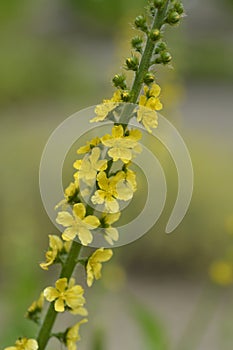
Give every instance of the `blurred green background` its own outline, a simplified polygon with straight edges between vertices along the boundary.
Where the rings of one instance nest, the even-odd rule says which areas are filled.
[[[173,63],[174,69],[161,68],[158,72],[158,81],[162,88],[162,100],[165,106],[163,113],[179,130],[187,144],[192,158],[195,175],[195,185],[192,203],[184,220],[172,235],[164,235],[164,229],[174,203],[177,187],[176,171],[172,160],[164,148],[159,145],[154,150],[165,170],[168,183],[168,196],[164,213],[153,229],[144,237],[130,245],[116,249],[113,266],[106,267],[106,275],[101,283],[88,293],[88,301],[90,305],[90,322],[83,334],[83,341],[79,349],[106,350],[101,344],[104,335],[106,349],[173,349],[184,332],[194,338],[195,349],[223,350],[232,349],[233,341],[233,289],[220,289],[216,298],[216,287],[208,287],[208,266],[216,259],[233,256],[233,227],[228,223],[233,214],[233,161],[233,116],[233,2],[212,0],[185,0],[187,16],[180,27],[169,29],[166,35],[174,59]],[[48,138],[56,126],[71,114],[87,106],[94,105],[112,94],[111,80],[113,75],[121,71],[123,60],[130,52],[129,42],[133,32],[132,25],[135,15],[141,14],[145,0],[127,0],[109,1],[105,0],[0,1],[0,97],[1,119],[0,137],[1,147],[1,195],[0,278],[1,286],[0,347],[12,344],[19,335],[34,335],[35,327],[22,317],[30,303],[49,282],[49,275],[40,270],[38,263],[43,260],[48,241],[47,235],[56,231],[46,214],[41,202],[38,181],[38,172],[41,154]],[[194,314],[194,329],[199,319],[206,319],[201,330],[193,333],[185,328],[200,297],[204,306],[199,308],[205,315]],[[51,269],[50,277],[56,276],[56,269]],[[214,319],[209,325],[208,314]],[[51,350],[57,346],[51,345]]]

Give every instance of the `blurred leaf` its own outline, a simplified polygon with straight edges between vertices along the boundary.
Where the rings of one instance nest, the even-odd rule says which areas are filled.
[[[144,350],[168,350],[168,344],[167,339],[164,328],[157,316],[153,313],[144,305],[137,301],[132,304],[132,312],[134,316],[135,320],[140,328],[142,334],[144,338],[145,345]]]
[[[104,330],[103,330],[99,328],[97,329],[96,329],[94,333],[92,345],[91,349],[94,350],[105,350],[106,348],[104,344],[105,344],[105,337]]]

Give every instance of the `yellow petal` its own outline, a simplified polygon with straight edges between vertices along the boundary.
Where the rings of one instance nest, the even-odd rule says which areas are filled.
[[[37,341],[33,339],[28,339],[27,344],[25,348],[25,350],[37,350],[39,347]]]
[[[159,85],[154,83],[154,85],[153,83],[149,91],[150,96],[158,97],[160,95],[161,89]]]
[[[67,241],[71,241],[76,237],[77,231],[74,227],[70,227],[72,228],[68,228],[63,232],[62,236],[63,240]]]
[[[97,179],[99,187],[104,190],[107,190],[108,188],[109,181],[108,180],[105,172],[101,172],[97,175]]]
[[[73,163],[73,167],[78,170],[80,169],[82,164],[82,160],[77,160]]]
[[[98,249],[93,253],[91,257],[92,259],[92,260],[100,262],[105,262],[110,260],[113,255],[113,251],[110,249],[98,248],[100,249]]]
[[[79,219],[83,219],[84,218],[86,213],[86,209],[84,205],[82,203],[78,203],[74,205],[73,208],[73,212],[75,216],[81,218]]]
[[[111,213],[106,215],[104,219],[105,223],[109,225],[110,225],[119,220],[121,213],[119,212],[117,213]]]
[[[92,242],[93,238],[93,237],[90,231],[87,229],[83,227],[82,226],[79,230],[78,235],[79,240],[80,240],[82,245],[86,246]]]
[[[65,311],[65,307],[63,299],[60,297],[55,301],[54,307],[56,312],[63,312]]]
[[[72,225],[74,221],[74,220],[71,214],[66,211],[62,211],[58,213],[56,220],[57,223],[63,225],[64,227],[68,227]]]
[[[104,236],[106,241],[110,244],[113,245],[113,241],[117,241],[119,238],[119,234],[117,229],[112,227],[108,227],[110,228],[106,228],[105,231],[106,235]]]
[[[47,301],[51,302],[55,300],[55,299],[59,297],[60,294],[59,293],[55,288],[51,287],[47,287],[44,291],[44,297],[45,297]]]
[[[56,235],[49,235],[49,245],[53,250],[57,250],[61,251],[63,247],[63,243],[61,239]]]
[[[92,229],[96,228],[100,225],[100,221],[99,220],[96,216],[90,215],[88,216],[83,219],[83,223],[85,223],[86,224],[88,229]]]
[[[117,125],[119,126],[114,126],[112,129],[112,136],[115,138],[120,138],[124,136],[124,130],[122,126],[123,125]]]
[[[70,310],[70,313],[74,315],[76,315],[87,316],[88,314],[88,312],[86,308],[82,307],[80,307]]]
[[[68,285],[67,280],[67,278],[60,278],[62,279],[58,279],[55,284],[58,291],[60,292],[64,292]]]

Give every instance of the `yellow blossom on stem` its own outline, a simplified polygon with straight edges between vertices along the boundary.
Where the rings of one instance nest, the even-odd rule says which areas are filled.
[[[112,250],[110,249],[98,248],[89,258],[86,266],[87,278],[87,284],[90,288],[92,285],[95,278],[97,280],[101,278],[101,276],[102,262],[106,262],[110,260],[113,254]]]
[[[82,203],[78,203],[73,206],[73,217],[69,212],[65,211],[59,212],[56,219],[57,223],[67,227],[63,233],[62,238],[67,241],[73,240],[77,235],[81,242],[85,246],[92,242],[93,238],[91,231],[96,228],[100,225],[99,219],[93,215],[86,216],[86,208]]]
[[[21,338],[16,341],[15,346],[8,347],[3,350],[37,350],[38,348],[38,344],[36,340],[34,339]]]
[[[37,323],[39,320],[39,315],[41,312],[43,308],[44,302],[44,296],[43,291],[40,295],[39,299],[33,302],[28,309],[26,314],[25,317],[34,321]]]
[[[137,141],[141,138],[141,132],[137,129],[129,131],[129,133],[126,137],[122,125],[117,125],[112,128],[112,135],[107,134],[101,138],[102,143],[109,148],[108,153],[108,154],[113,160],[114,161],[121,160],[125,163],[128,163],[133,157],[133,152],[139,153],[140,152],[139,145]]]
[[[82,320],[75,324],[73,327],[69,328],[66,335],[65,344],[66,345],[68,350],[77,350],[77,348],[76,344],[81,338],[79,333],[79,329],[82,323],[83,324],[88,322],[88,320],[86,319],[82,319]]]
[[[233,265],[230,263],[226,261],[222,260],[218,260],[218,261],[213,262],[211,266],[210,265],[209,273],[212,281],[219,285],[226,286],[233,284]]]
[[[95,117],[89,121],[91,122],[96,122],[105,120],[109,113],[110,112],[115,109],[122,100],[121,97],[121,92],[120,90],[116,90],[114,93],[112,98],[103,100],[103,103],[96,106],[95,111],[96,117]]]
[[[156,112],[154,111],[158,111],[162,109],[162,104],[160,101],[159,97],[161,90],[161,89],[158,84],[153,84],[150,88],[146,86],[144,88],[144,95],[141,95],[139,101],[139,107],[137,113],[137,120],[142,123],[147,130],[147,131],[151,133],[151,128],[156,128],[158,125],[158,117]]]
[[[83,306],[85,303],[85,298],[83,297],[84,289],[79,285],[75,285],[75,281],[72,277],[68,284],[67,278],[62,278],[57,280],[55,284],[55,288],[53,287],[47,287],[44,291],[44,296],[47,301],[51,302],[55,301],[54,306],[56,312],[64,312],[66,306],[75,313],[79,313],[78,310],[81,310],[82,315],[84,310]]]
[[[78,169],[79,170],[78,175],[80,180],[81,179],[85,182],[89,184],[91,180],[95,180],[98,171],[102,171],[106,169],[107,167],[107,160],[101,160],[99,159],[101,154],[100,148],[96,147],[92,149],[91,155],[86,157],[82,160],[81,161],[79,160],[74,163],[74,168]]]
[[[47,270],[48,270],[48,267],[54,263],[58,256],[60,252],[64,249],[65,252],[68,252],[70,247],[70,246],[63,242],[58,236],[54,235],[49,235],[49,249],[46,253],[46,262],[41,263],[40,266],[42,269]]]
[[[119,239],[119,235],[118,231],[115,227],[111,227],[112,224],[119,220],[121,213],[120,212],[116,213],[105,213],[102,219],[104,223],[105,231],[104,239],[111,245],[113,245],[113,241],[117,241]]]
[[[77,151],[77,154],[84,154],[90,152],[91,149],[99,144],[101,141],[99,137],[97,137],[91,140],[92,141],[87,141],[85,146],[80,147]]]
[[[118,199],[126,201],[131,199],[133,197],[133,193],[135,192],[137,187],[136,180],[136,175],[132,170],[128,169],[124,172],[124,171],[119,172],[116,176],[120,179],[119,180],[116,185],[117,197]]]
[[[108,212],[114,213],[119,211],[119,205],[116,199],[117,195],[116,186],[116,180],[114,176],[107,178],[106,173],[104,172],[100,172],[97,176],[98,185],[100,189],[96,191],[95,192],[93,196],[91,198],[92,203],[95,204],[104,204],[107,211]]]
[[[59,208],[60,206],[64,210],[67,208],[69,203],[77,196],[78,192],[79,185],[78,180],[75,180],[75,182],[71,182],[66,189],[65,188],[64,195],[65,199],[61,200],[55,207],[55,210]]]

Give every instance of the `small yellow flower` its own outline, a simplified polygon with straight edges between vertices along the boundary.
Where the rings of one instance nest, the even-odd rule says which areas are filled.
[[[144,95],[141,95],[139,101],[139,107],[137,113],[137,120],[142,123],[147,130],[147,131],[151,133],[151,128],[156,128],[158,125],[158,117],[156,112],[154,111],[158,111],[162,109],[162,104],[160,101],[158,95],[159,97],[161,89],[158,84],[153,84],[150,88],[146,86],[144,88]]]
[[[101,141],[99,137],[97,137],[91,140],[92,141],[87,141],[85,146],[80,147],[77,151],[78,154],[84,154],[90,152],[91,149],[98,145]]]
[[[100,172],[97,176],[98,185],[100,189],[94,192],[96,193],[91,197],[92,204],[104,204],[107,211],[107,212],[114,213],[119,211],[119,205],[116,199],[117,195],[118,195],[116,189],[116,180],[114,176],[109,178],[108,179],[105,172]]]
[[[108,154],[113,160],[114,161],[121,160],[125,163],[128,163],[133,157],[133,151],[138,153],[139,151],[140,153],[139,145],[137,141],[141,138],[141,132],[137,129],[129,131],[129,135],[125,136],[124,134],[124,130],[121,124],[112,128],[112,135],[107,134],[101,138],[102,143],[109,148],[111,149],[108,150]]]
[[[133,194],[136,190],[137,186],[136,181],[136,175],[132,170],[128,169],[127,168],[126,172],[122,171],[117,174],[116,176],[118,176],[119,180],[116,185],[117,197],[118,199],[126,201],[130,200],[133,196]]]
[[[90,288],[92,285],[95,278],[97,280],[100,279],[101,277],[102,262],[105,262],[110,260],[113,254],[112,250],[110,249],[99,248],[92,254],[88,260],[87,267],[86,265],[87,277],[87,284]]]
[[[77,350],[77,348],[76,344],[81,338],[80,339],[79,329],[82,323],[83,324],[88,322],[88,320],[87,319],[83,319],[77,323],[72,327],[68,329],[66,336],[65,345],[66,345],[68,350]]]
[[[79,185],[78,180],[75,180],[75,184],[74,182],[71,182],[67,188],[65,189],[64,194],[65,199],[61,200],[55,207],[55,211],[56,210],[60,207],[64,210],[67,208],[69,203],[78,195],[78,191]]]
[[[44,296],[43,291],[40,295],[39,299],[33,302],[28,309],[25,317],[29,318],[30,319],[36,321],[34,322],[38,322],[39,318],[39,314],[40,314],[43,308],[44,302]]]
[[[119,102],[120,102],[122,101],[121,96],[121,92],[120,90],[116,90],[114,93],[112,98],[110,99],[105,99],[102,104],[96,106],[95,111],[96,117],[95,117],[89,121],[91,122],[95,122],[102,121],[108,116],[109,112],[110,112],[118,106]]]
[[[225,286],[231,285],[233,282],[233,268],[232,264],[226,261],[220,260],[215,262],[210,266],[209,273],[211,278],[213,282],[220,285]]]
[[[21,338],[16,341],[15,346],[8,347],[3,350],[37,350],[39,347],[37,341],[34,339]]]
[[[55,284],[56,288],[52,287],[47,287],[44,291],[44,296],[47,301],[51,302],[55,301],[54,306],[56,312],[65,312],[65,306],[68,306],[71,310],[75,312],[81,308],[81,312],[83,315],[83,306],[85,303],[85,298],[83,297],[84,289],[79,285],[75,285],[75,279],[71,278],[68,285],[67,278],[62,278],[57,280]]]
[[[105,228],[105,233],[104,237],[109,244],[112,245],[113,245],[113,241],[117,241],[119,239],[119,235],[118,231],[115,227],[111,227],[111,225],[115,222],[119,220],[121,214],[119,211],[118,213],[114,213],[104,214],[103,219],[104,224]]]
[[[78,169],[79,170],[78,175],[80,180],[81,179],[88,184],[89,184],[93,183],[89,181],[95,180],[98,171],[102,171],[106,169],[107,167],[107,160],[100,160],[101,150],[97,147],[96,147],[92,149],[91,155],[86,157],[82,160],[81,161],[79,160],[74,163],[74,168]]]
[[[83,245],[87,245],[92,242],[93,238],[91,231],[92,230],[98,227],[100,223],[98,218],[92,215],[86,216],[86,208],[82,203],[78,203],[73,206],[73,217],[69,212],[65,211],[59,212],[56,220],[58,224],[60,224],[67,228],[65,230],[62,235],[62,238],[66,241],[70,241],[74,239],[77,235]]]
[[[63,244],[63,242],[58,236],[54,235],[49,235],[49,249],[46,253],[46,262],[41,263],[40,266],[42,269],[47,270],[48,270],[48,267],[54,263],[59,254],[63,249],[67,252],[69,251],[69,246],[66,245],[68,244]]]

